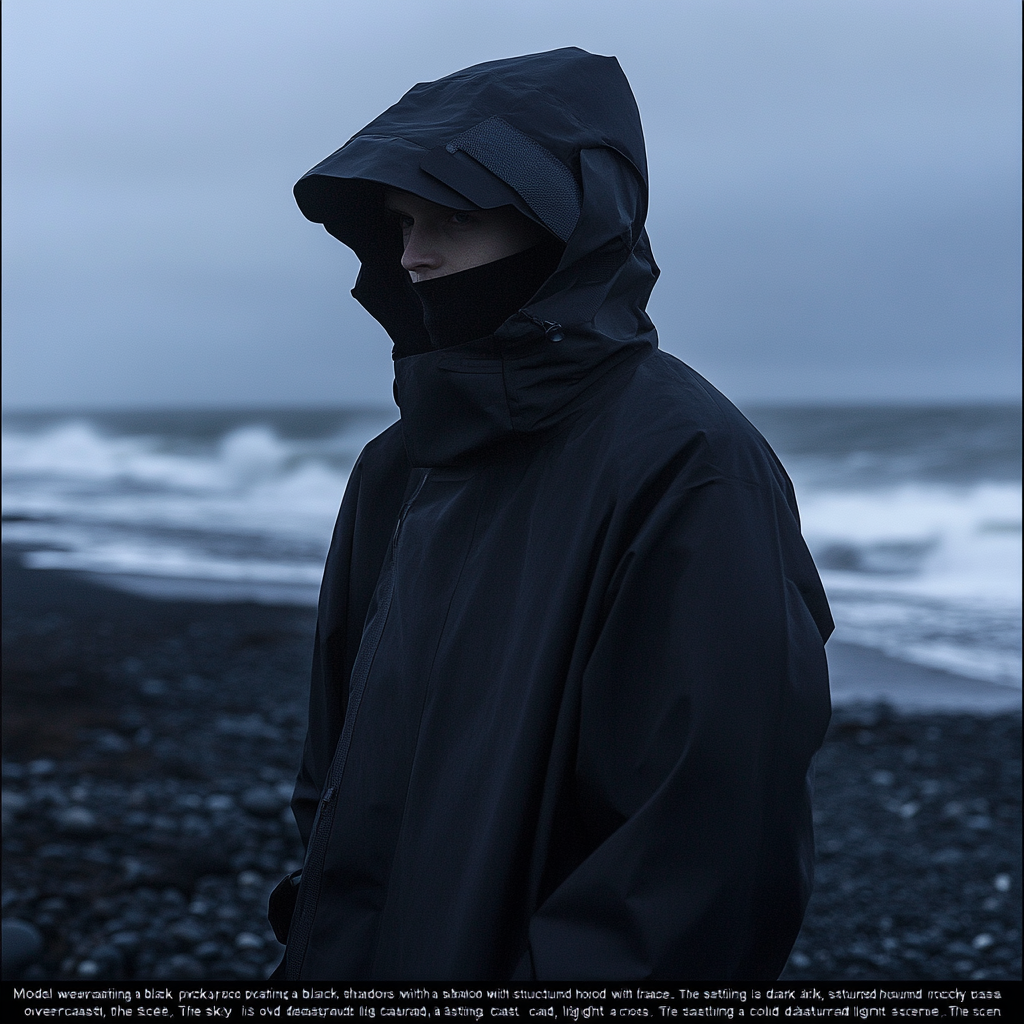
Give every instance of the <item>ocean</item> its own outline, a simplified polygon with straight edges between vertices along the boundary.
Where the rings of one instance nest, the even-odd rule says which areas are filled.
[[[76,570],[137,594],[178,599],[315,605],[325,554],[349,471],[363,444],[394,419],[395,411],[366,409],[254,410],[6,414],[3,421],[3,536],[30,568]],[[804,531],[831,600],[839,640],[874,648],[899,659],[1007,686],[1021,686],[1021,411],[1018,405],[927,407],[752,407],[743,409],[780,455],[796,485]]]

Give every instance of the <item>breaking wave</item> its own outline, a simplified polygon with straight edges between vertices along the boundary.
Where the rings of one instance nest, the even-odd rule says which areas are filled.
[[[315,605],[327,545],[350,469],[362,445],[389,423],[389,414],[336,410],[319,414],[191,414],[10,418],[4,425],[3,509],[5,543],[19,547],[29,567],[98,573],[117,586],[157,597]],[[879,649],[898,658],[990,682],[1021,684],[1021,487],[1002,419],[957,432],[953,412],[936,420],[954,425],[938,441],[935,429],[899,432],[897,411],[863,412],[846,428],[834,413],[822,413],[820,429],[807,410],[775,410],[767,435],[774,440],[797,485],[805,535],[815,556],[835,614],[838,639]],[[966,454],[956,446],[965,435],[973,447]]]

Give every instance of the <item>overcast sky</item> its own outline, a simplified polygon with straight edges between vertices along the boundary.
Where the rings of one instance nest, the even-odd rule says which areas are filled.
[[[290,191],[295,180],[413,85],[481,61],[570,45],[618,57],[636,93],[647,137],[652,188],[649,231],[663,274],[650,305],[663,344],[739,401],[975,400],[1019,396],[1019,4],[1012,0],[521,0],[499,4],[477,0],[163,0],[5,0],[2,7],[4,66],[4,400],[8,408],[389,403],[390,342],[348,294],[358,266],[349,252],[297,212]]]

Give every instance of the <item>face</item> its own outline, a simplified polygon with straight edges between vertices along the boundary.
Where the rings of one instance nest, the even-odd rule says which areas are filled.
[[[389,189],[385,198],[385,207],[397,216],[403,233],[404,250],[401,263],[414,283],[457,273],[519,253],[538,243],[546,232],[510,206],[486,210],[462,211],[445,207],[411,194]]]

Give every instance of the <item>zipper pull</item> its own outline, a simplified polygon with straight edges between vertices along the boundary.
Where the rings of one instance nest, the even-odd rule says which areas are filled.
[[[335,787],[330,786],[321,798],[321,807],[326,806],[333,798],[335,791]]]
[[[521,309],[516,316],[532,324],[542,332],[551,341],[556,343],[561,341],[565,338],[564,330],[561,324],[549,321],[544,321],[529,313]]]

